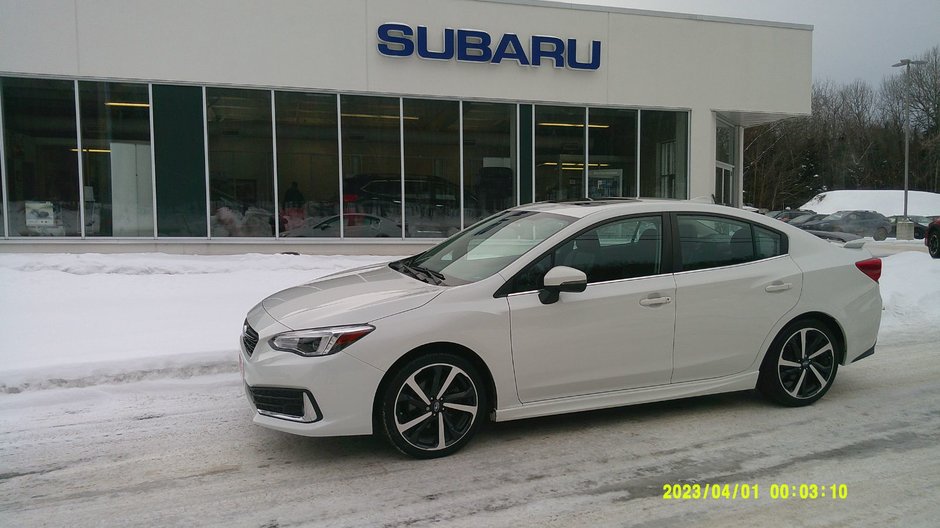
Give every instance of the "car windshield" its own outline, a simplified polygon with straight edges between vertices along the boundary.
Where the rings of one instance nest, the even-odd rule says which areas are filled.
[[[480,222],[423,253],[392,264],[393,268],[406,273],[409,267],[419,273],[423,270],[430,271],[424,276],[435,275],[442,279],[441,284],[452,285],[474,282],[487,278],[513,262],[534,247],[576,220],[572,217],[551,213],[527,211],[505,211]]]
[[[845,211],[842,211],[831,214],[823,219],[824,221],[828,221],[839,220],[841,219],[849,213]]]

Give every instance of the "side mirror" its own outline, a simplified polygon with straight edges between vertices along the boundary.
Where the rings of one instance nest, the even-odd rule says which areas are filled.
[[[561,292],[577,293],[585,291],[587,284],[587,275],[582,271],[574,268],[563,266],[556,266],[548,271],[544,277],[543,281],[544,287],[539,293],[539,299],[544,304],[551,304],[558,301]]]

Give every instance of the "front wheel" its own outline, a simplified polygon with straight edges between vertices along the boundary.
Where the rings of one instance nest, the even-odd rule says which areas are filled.
[[[459,356],[448,353],[433,353],[416,358],[405,365],[397,372],[386,386],[379,402],[377,421],[384,436],[402,453],[418,458],[435,458],[450,455],[466,445],[484,420],[487,407],[486,393],[480,377],[473,364]]]
[[[763,362],[757,387],[763,395],[776,402],[788,406],[803,406],[811,404],[819,399],[829,390],[835,378],[838,368],[838,356],[837,343],[827,325],[815,320],[803,320],[792,323],[784,328],[774,341]]]
[[[927,243],[930,256],[934,258],[940,258],[940,231],[934,230],[928,234],[928,239]]]
[[[888,234],[886,229],[884,228],[879,228],[875,231],[874,235],[874,239],[877,241],[882,241],[886,239]]]

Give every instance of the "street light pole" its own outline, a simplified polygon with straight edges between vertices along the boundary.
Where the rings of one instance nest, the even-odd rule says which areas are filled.
[[[909,181],[909,144],[910,122],[910,95],[911,89],[910,68],[911,64],[916,65],[926,64],[926,61],[905,59],[900,60],[897,64],[892,65],[892,67],[905,67],[905,75],[906,79],[905,92],[905,107],[906,111],[904,133],[904,208],[903,212],[904,220],[908,221],[908,203]]]

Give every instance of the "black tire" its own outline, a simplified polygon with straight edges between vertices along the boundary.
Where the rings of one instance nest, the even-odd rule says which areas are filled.
[[[377,424],[382,433],[396,449],[407,455],[422,459],[436,458],[450,455],[466,445],[486,418],[488,401],[484,383],[473,364],[461,357],[450,353],[430,353],[410,361],[397,371],[385,386],[377,405]]]
[[[883,227],[879,227],[875,232],[873,238],[877,241],[882,241],[886,239],[888,234],[887,230]]]
[[[935,229],[928,233],[928,242],[927,240],[928,251],[931,257],[936,258],[940,258],[940,230]]]
[[[838,342],[829,326],[815,319],[802,319],[789,324],[775,338],[763,361],[758,382],[758,389],[765,397],[782,405],[794,407],[809,405],[820,399],[829,390],[835,379],[841,355]]]

